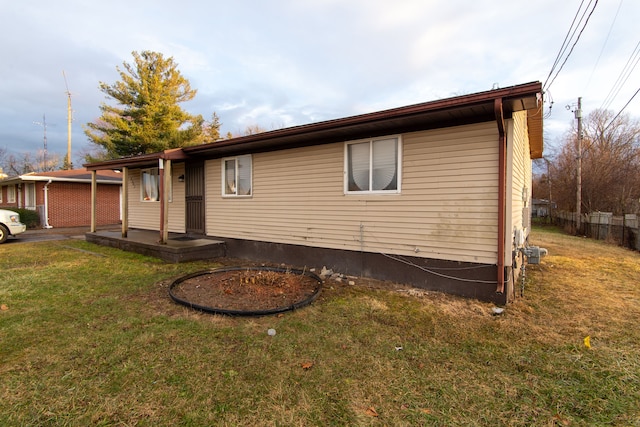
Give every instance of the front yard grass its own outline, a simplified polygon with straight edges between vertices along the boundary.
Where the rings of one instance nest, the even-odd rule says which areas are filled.
[[[514,425],[640,425],[640,254],[623,249],[562,234],[552,229],[536,229],[530,242],[550,250],[540,266],[528,267],[524,293],[499,316],[492,315],[491,304],[434,293],[413,293],[376,287],[327,283],[320,298],[309,307],[275,317],[233,318],[201,314],[172,303],[166,293],[169,278],[215,266],[209,263],[166,264],[158,260],[78,241],[8,244],[0,246],[0,379],[0,425],[249,425]],[[268,328],[276,329],[276,336],[267,335]]]

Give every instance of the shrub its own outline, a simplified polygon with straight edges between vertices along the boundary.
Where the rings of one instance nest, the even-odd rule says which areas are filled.
[[[40,228],[40,220],[38,212],[34,210],[20,208],[18,209],[10,209],[18,213],[19,213],[21,222],[27,226],[27,230],[28,229]]]

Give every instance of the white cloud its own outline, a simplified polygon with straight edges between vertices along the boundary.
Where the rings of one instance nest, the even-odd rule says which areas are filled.
[[[73,144],[79,148],[88,144],[80,126],[97,118],[104,96],[98,89],[98,81],[112,83],[120,78],[115,67],[132,60],[131,51],[155,50],[174,58],[199,95],[183,107],[208,119],[216,110],[226,130],[236,131],[252,124],[268,129],[352,115],[490,89],[494,83],[504,86],[545,79],[579,4],[573,2],[515,0],[497,5],[494,0],[463,1],[401,0],[391,3],[381,0],[327,0],[252,2],[247,1],[206,3],[193,0],[183,0],[179,5],[169,0],[98,3],[79,0],[45,1],[33,0],[26,3],[7,3],[0,18],[0,38],[13,42],[0,44],[0,147],[17,146],[32,150],[42,147],[41,129],[31,123],[46,114],[51,124],[50,150],[62,152],[66,149],[66,99],[62,70],[67,72],[75,113]],[[635,19],[640,15],[640,2],[625,2],[595,71],[596,60],[608,33],[618,5],[601,1],[578,45],[546,97],[557,101],[544,128],[556,136],[572,123],[563,106],[582,95],[586,111],[600,106],[637,42]],[[610,107],[620,109],[638,86],[637,70]],[[627,109],[640,116],[640,98]]]

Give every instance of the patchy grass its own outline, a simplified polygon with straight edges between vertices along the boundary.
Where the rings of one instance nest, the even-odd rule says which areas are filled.
[[[524,294],[500,316],[492,316],[490,304],[433,293],[410,293],[377,286],[327,284],[320,298],[308,308],[275,317],[233,318],[200,314],[173,304],[167,296],[168,278],[214,266],[203,262],[176,265],[78,241],[1,245],[0,264],[3,274],[0,295],[0,385],[0,425],[514,425],[640,425],[640,255],[623,249],[545,229],[534,231],[531,242],[549,249],[550,255],[528,270]],[[269,336],[266,329],[275,328],[276,336]],[[591,348],[584,346],[588,335]]]

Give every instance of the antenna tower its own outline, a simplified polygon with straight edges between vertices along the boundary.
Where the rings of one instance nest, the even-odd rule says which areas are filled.
[[[47,147],[47,130],[46,117],[44,113],[43,114],[43,121],[41,122],[32,122],[35,124],[43,127],[43,134],[44,132],[43,141],[43,170],[46,171],[48,170],[48,166],[47,161],[48,163],[47,154],[48,154]]]
[[[73,169],[73,165],[71,159],[71,142],[72,118],[71,95],[67,82],[66,75],[64,71],[62,71],[65,83],[67,98],[67,126],[68,130],[67,145],[67,155],[64,164],[64,169]]]

